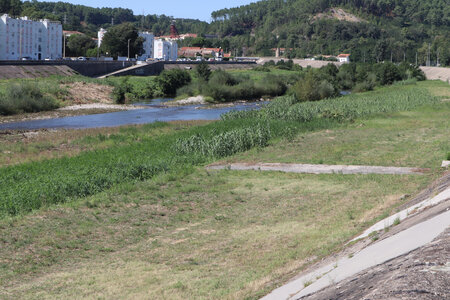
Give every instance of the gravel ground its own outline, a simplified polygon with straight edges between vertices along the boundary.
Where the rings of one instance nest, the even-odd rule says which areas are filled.
[[[128,110],[139,109],[143,108],[143,107],[132,105],[106,104],[108,103],[93,103],[89,104],[81,104],[63,107],[56,110],[61,111],[67,111],[88,110],[97,109],[112,110]]]

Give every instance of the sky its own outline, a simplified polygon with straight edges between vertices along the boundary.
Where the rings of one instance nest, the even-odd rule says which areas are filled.
[[[146,15],[149,14],[155,14],[159,15],[163,14],[177,18],[185,18],[198,19],[209,22],[211,20],[210,16],[213,11],[225,8],[230,8],[255,2],[258,0],[227,0],[223,1],[211,0],[150,0],[146,1],[138,0],[130,0],[126,1],[116,0],[111,0],[107,1],[103,0],[60,0],[66,2],[94,7],[119,7],[132,9],[135,15],[142,14],[144,10]]]

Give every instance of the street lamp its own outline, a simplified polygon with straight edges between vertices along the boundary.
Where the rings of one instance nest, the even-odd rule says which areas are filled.
[[[130,59],[130,40],[132,39],[128,39],[128,62]]]

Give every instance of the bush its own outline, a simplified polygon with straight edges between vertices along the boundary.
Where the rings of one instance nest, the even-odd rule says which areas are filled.
[[[45,111],[55,109],[60,105],[51,97],[46,95],[42,92],[40,87],[37,83],[25,82],[20,83],[16,83],[7,86],[4,94],[0,96],[0,114],[5,115],[10,115],[12,114]]]
[[[114,88],[112,92],[114,101],[118,104],[123,104],[125,103],[127,98],[126,95],[132,92],[132,87],[130,83],[129,82],[129,78],[127,77],[122,77],[120,81]]]
[[[196,68],[196,73],[199,79],[204,80],[205,82],[209,81],[209,79],[211,75],[211,70],[209,66],[206,62],[202,61]]]
[[[232,86],[236,85],[242,81],[242,79],[235,77],[229,73],[220,69],[213,72],[209,83],[215,85],[223,85]]]
[[[174,69],[172,70],[165,70],[158,76],[156,80],[157,84],[161,90],[164,95],[175,95],[177,89],[191,82],[191,76],[187,71],[178,69]]]
[[[375,65],[375,70],[378,82],[382,85],[389,85],[393,83],[402,79],[399,70],[397,66],[391,63],[382,63],[384,64],[379,64]]]
[[[352,90],[352,91],[356,93],[365,92],[373,90],[374,86],[372,82],[368,80],[365,81],[361,82],[360,82],[356,84]]]
[[[326,80],[320,80],[320,78],[316,72],[318,71],[310,70],[304,78],[300,80],[294,85],[292,89],[293,93],[298,101],[302,102],[307,101],[314,101],[338,95],[337,94],[336,90],[332,83]]]
[[[398,67],[399,72],[401,77],[403,80],[414,79],[418,81],[422,81],[427,79],[423,71],[417,66],[409,64],[410,63],[402,62]]]

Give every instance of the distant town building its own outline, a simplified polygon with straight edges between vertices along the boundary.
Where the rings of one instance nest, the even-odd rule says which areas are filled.
[[[338,61],[343,63],[347,63],[350,62],[350,54],[339,54],[337,57]]]
[[[178,55],[178,45],[176,41],[167,41],[163,39],[159,38],[158,38],[154,40],[154,58],[156,59],[168,61],[174,61],[177,59]]]
[[[222,58],[223,56],[223,50],[220,48],[211,48],[191,47],[182,47],[178,52],[179,57],[180,56],[191,57],[195,57],[199,54],[204,57],[206,56],[210,56],[216,58]]]
[[[139,32],[139,36],[143,38],[144,39],[143,46],[143,54],[137,59],[144,61],[148,59],[154,58],[154,37],[153,33],[147,32]]]
[[[6,13],[0,17],[0,60],[8,60],[31,59],[37,60],[52,59],[62,59],[62,48],[63,32],[61,23],[52,21],[46,19],[38,21],[34,21],[30,20],[26,17],[22,17],[18,19],[10,18]]]
[[[108,31],[102,28],[100,28],[100,30],[98,32],[98,48],[100,48],[102,43],[102,41],[104,37],[104,36],[107,32]]]

